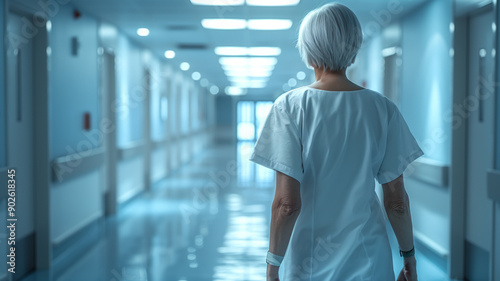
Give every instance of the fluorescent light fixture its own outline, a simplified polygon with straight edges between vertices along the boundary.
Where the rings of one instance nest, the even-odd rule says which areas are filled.
[[[217,29],[230,30],[245,29],[247,26],[247,21],[243,19],[203,19],[201,23],[204,28],[209,29]]]
[[[267,85],[267,81],[263,80],[253,80],[243,79],[241,80],[230,80],[230,81],[232,84],[233,85],[244,88],[251,88],[255,86],[262,85]]]
[[[298,80],[302,80],[301,81],[305,79],[306,77],[306,73],[302,71],[299,71],[296,76]]]
[[[233,86],[243,88],[264,88],[268,85],[267,84],[266,82],[250,81],[244,81],[240,82],[235,82],[234,81]]]
[[[209,83],[208,79],[204,78],[200,80],[200,84],[202,87],[206,87],[210,84]]]
[[[193,72],[192,75],[192,79],[196,81],[200,80],[201,78],[201,74],[198,72]]]
[[[455,24],[452,22],[450,22],[449,27],[450,33],[453,33],[455,30]]]
[[[291,87],[287,84],[289,83],[284,83],[282,87],[283,91],[287,92],[291,90]]]
[[[253,71],[241,70],[238,70],[234,71],[227,71],[225,72],[226,76],[231,77],[269,77],[272,75],[272,71]]]
[[[231,86],[229,86],[225,88],[225,92],[227,95],[236,96],[244,95],[246,94],[246,90],[239,87]]]
[[[221,65],[234,66],[244,66],[248,65],[248,58],[244,57],[221,57],[220,59],[219,57],[219,62]]]
[[[175,51],[171,50],[166,50],[168,51],[165,51],[164,55],[167,59],[171,59],[175,57],[176,54]]]
[[[253,58],[249,58],[249,63],[250,65],[267,66],[273,66],[277,64],[277,59],[273,57],[251,57]]]
[[[148,36],[150,32],[149,29],[145,28],[138,28],[137,30],[137,34],[140,36]]]
[[[273,66],[277,64],[277,59],[273,57],[249,57],[251,58],[245,57],[222,57],[219,59],[219,63],[224,66]]]
[[[244,56],[248,54],[248,48],[244,47],[216,47],[215,50],[216,55],[225,56]]]
[[[180,65],[180,69],[183,71],[186,71],[190,69],[190,64],[186,62],[182,62]]]
[[[233,6],[242,5],[244,4],[244,0],[191,0],[191,3],[195,5],[202,5],[221,6]]]
[[[296,5],[301,1],[299,0],[246,0],[247,5],[252,6],[291,6]]]
[[[293,24],[291,20],[283,19],[251,19],[253,20],[248,20],[248,28],[254,30],[286,30],[291,28]]]
[[[252,47],[248,49],[248,55],[253,56],[279,56],[281,53],[281,48],[277,47]]]
[[[273,71],[274,69],[274,65],[255,66],[245,65],[222,65],[223,70],[228,72],[231,71],[236,71],[255,72],[264,72]]]
[[[209,90],[212,95],[217,95],[219,92],[219,87],[215,86],[217,85],[212,85]]]
[[[233,83],[266,83],[270,80],[267,78],[257,78],[239,77],[229,77],[228,80]]]
[[[277,56],[281,54],[281,49],[278,47],[252,47],[248,48],[244,47],[216,47],[214,52],[218,55],[223,56],[247,56],[245,55],[254,56]]]

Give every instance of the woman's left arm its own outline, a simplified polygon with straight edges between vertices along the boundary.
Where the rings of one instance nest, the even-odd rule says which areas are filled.
[[[280,256],[284,256],[292,233],[293,229],[301,208],[300,183],[295,179],[280,172],[276,171],[276,190],[274,200],[272,206],[272,211],[270,237],[269,251],[273,254]],[[279,267],[270,265],[268,263],[267,272],[267,281],[274,281],[278,280],[278,271]]]

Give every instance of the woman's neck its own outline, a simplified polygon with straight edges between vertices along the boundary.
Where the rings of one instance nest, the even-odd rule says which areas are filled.
[[[346,75],[346,69],[341,70],[337,71],[326,71],[321,69],[315,68],[315,72],[316,82],[310,85],[310,87],[324,90],[337,91],[350,91],[364,89],[349,80]]]

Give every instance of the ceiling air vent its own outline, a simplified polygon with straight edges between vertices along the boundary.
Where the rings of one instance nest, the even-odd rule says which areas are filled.
[[[182,43],[180,44],[178,44],[177,47],[178,49],[189,50],[204,50],[208,49],[208,46],[204,44]]]
[[[167,30],[172,31],[189,31],[196,30],[197,28],[197,26],[195,25],[167,25],[166,28]]]

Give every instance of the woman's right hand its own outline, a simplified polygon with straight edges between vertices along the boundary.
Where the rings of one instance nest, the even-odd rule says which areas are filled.
[[[399,275],[397,279],[397,281],[417,281],[416,260],[414,256],[412,256],[412,257],[404,259],[404,266]]]

